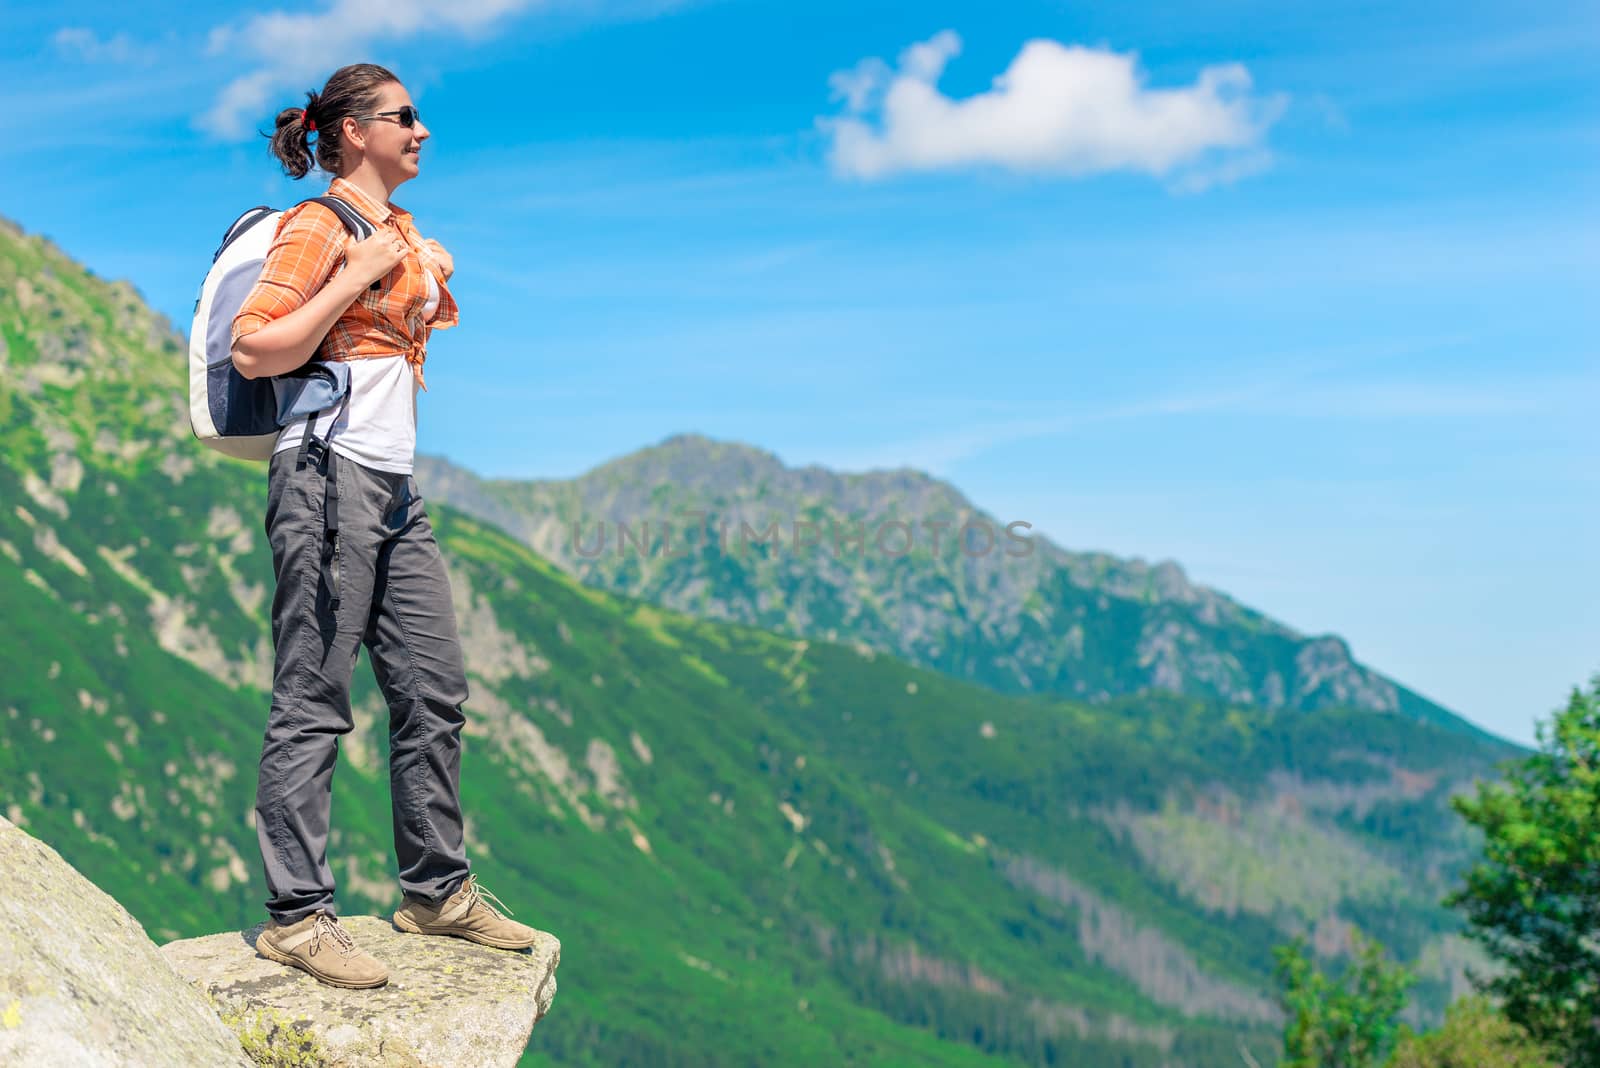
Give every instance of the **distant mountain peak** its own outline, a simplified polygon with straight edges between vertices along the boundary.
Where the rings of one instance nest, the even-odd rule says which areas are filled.
[[[682,431],[567,480],[485,482],[440,461],[419,456],[419,473],[441,498],[518,535],[531,547],[589,584],[709,618],[732,620],[795,636],[850,640],[996,689],[1098,700],[1157,689],[1271,708],[1349,707],[1406,714],[1465,728],[1458,718],[1355,661],[1342,638],[1309,637],[1189,578],[1179,563],[1067,550],[1034,531],[1006,532],[1007,517],[993,517],[949,483],[911,467],[846,474],[817,464],[790,467],[769,449]],[[662,525],[686,540],[682,519],[694,516],[741,547],[670,558],[621,549],[623,528],[649,542]],[[837,547],[864,526],[869,550],[850,555]],[[817,546],[798,547],[800,526],[820,528]],[[615,547],[579,553],[577,543]],[[891,552],[911,539],[909,553]],[[943,523],[942,543],[930,530]]]

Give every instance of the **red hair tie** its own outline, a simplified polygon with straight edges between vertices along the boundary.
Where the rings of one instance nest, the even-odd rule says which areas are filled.
[[[314,120],[310,120],[307,110],[302,109],[302,123],[308,132],[316,132],[316,125]]]

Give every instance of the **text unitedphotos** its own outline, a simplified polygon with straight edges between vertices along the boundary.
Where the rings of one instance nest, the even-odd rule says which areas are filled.
[[[786,546],[784,524],[775,521],[759,529],[740,519],[736,548],[742,550],[758,545],[793,551],[814,550],[830,544],[834,556],[862,554],[868,550],[891,558],[909,555],[918,544],[917,526],[924,527],[926,543],[935,557],[941,552],[941,539],[956,525],[950,520],[928,519],[916,524],[892,518],[869,525],[861,519],[845,525],[836,520],[821,522],[794,520],[788,524],[789,538]],[[571,522],[571,546],[580,557],[595,558],[609,551],[667,558],[681,558],[709,542],[711,533],[707,512],[687,512],[701,522],[686,527],[687,532],[675,548],[673,523],[648,519],[635,522],[615,521],[616,539],[608,537],[608,522],[600,520],[593,543],[586,546],[582,521]],[[996,551],[1004,535],[1004,555],[1019,558],[1033,554],[1033,538],[1015,533],[1018,528],[1029,530],[1033,524],[1023,521],[1008,522],[997,535],[995,525],[975,518],[955,527],[961,550],[968,557],[984,557]],[[717,524],[716,545],[723,554],[730,551],[730,523],[724,519]]]

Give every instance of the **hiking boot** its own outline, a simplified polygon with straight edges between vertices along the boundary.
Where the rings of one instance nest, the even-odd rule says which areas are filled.
[[[523,949],[531,946],[538,936],[535,929],[503,916],[487,899],[505,907],[493,893],[478,884],[476,874],[469,874],[455,893],[433,906],[409,899],[393,915],[393,923],[402,930],[412,933],[456,936],[499,949]]]
[[[320,909],[295,923],[286,925],[271,919],[258,937],[256,947],[260,954],[279,963],[300,968],[325,984],[352,989],[376,987],[388,982],[388,972],[384,965],[369,954],[357,948],[350,936],[326,910]]]

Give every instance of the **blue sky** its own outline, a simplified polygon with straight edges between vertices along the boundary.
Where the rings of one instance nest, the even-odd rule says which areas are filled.
[[[1600,13],[1585,3],[1188,4],[639,2],[486,0],[205,9],[158,2],[5,8],[0,212],[49,237],[101,275],[128,278],[182,329],[219,233],[243,208],[321,192],[283,178],[255,133],[341,63],[374,59],[401,74],[433,130],[420,175],[394,197],[455,254],[463,324],[432,341],[418,446],[492,476],[565,477],[683,430],[767,447],[787,462],[852,470],[909,465],[948,479],[1001,521],[1023,520],[1067,547],[1179,561],[1190,574],[1309,633],[1341,633],[1361,659],[1491,729],[1520,741],[1600,665],[1600,434],[1598,430]]]

